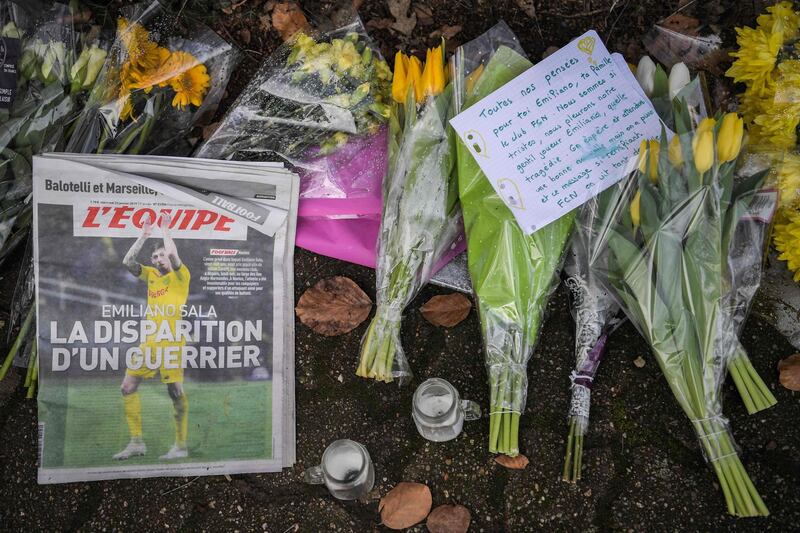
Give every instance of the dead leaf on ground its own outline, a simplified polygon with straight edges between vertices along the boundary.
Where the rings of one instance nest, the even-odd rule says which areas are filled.
[[[646,365],[646,361],[640,356],[638,356],[633,362],[634,365],[638,368],[642,368]]]
[[[272,24],[280,35],[283,41],[287,41],[297,32],[304,29],[308,26],[308,21],[298,5],[292,2],[284,2],[275,4],[272,13]]]
[[[393,19],[384,18],[379,19],[373,19],[369,20],[366,24],[367,29],[387,29],[391,28],[394,23]]]
[[[251,39],[251,33],[249,29],[245,28],[244,28],[239,31],[239,37],[244,44],[246,45],[250,43]]]
[[[434,325],[446,327],[453,327],[465,319],[468,315],[472,306],[471,301],[464,295],[460,293],[453,293],[446,295],[437,295],[428,300],[420,309],[424,318]]]
[[[424,520],[430,512],[432,504],[432,497],[430,489],[425,484],[408,482],[401,482],[386,494],[379,503],[379,510],[383,524],[391,529],[403,529],[408,528]]]
[[[782,386],[793,391],[800,391],[800,353],[798,353],[781,360],[778,364],[778,369],[780,373],[779,379]]]
[[[528,459],[525,455],[519,454],[513,458],[507,455],[500,455],[495,458],[495,462],[507,468],[521,470],[526,468],[529,463]]]
[[[698,19],[684,15],[680,13],[675,13],[659,23],[659,25],[685,35],[694,36],[699,35],[700,22]]]
[[[444,39],[449,40],[462,31],[462,26],[458,25],[451,26],[449,25],[444,25],[441,29],[441,34]]]
[[[704,54],[697,60],[693,66],[699,70],[704,70],[716,76],[722,76],[727,69],[732,59],[730,55],[729,56],[731,49],[726,48],[709,51]]]
[[[434,22],[433,13],[432,9],[428,6],[423,4],[419,4],[414,6],[414,13],[416,14],[418,23],[423,26],[431,26]]]
[[[356,283],[347,277],[337,276],[321,280],[312,287],[306,290],[299,300],[296,309],[296,313],[301,322],[317,333],[328,336],[334,336],[344,334],[353,330],[367,318],[372,307],[372,301]]]
[[[353,10],[357,12],[359,9],[363,4],[364,0],[352,0],[352,2]]]
[[[259,23],[259,27],[263,32],[267,32],[272,28],[271,20],[271,16],[268,14],[264,14],[258,17]]]
[[[408,14],[411,0],[388,0],[388,4],[389,10],[395,20],[392,26],[392,28],[404,34],[410,34],[416,25],[417,21],[417,17],[416,13]]]
[[[469,510],[465,507],[461,505],[440,505],[431,512],[427,519],[426,524],[427,529],[432,533],[467,533],[471,520],[471,516]]]

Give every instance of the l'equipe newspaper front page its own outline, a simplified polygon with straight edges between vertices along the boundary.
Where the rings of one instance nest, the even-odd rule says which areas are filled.
[[[34,251],[37,303],[37,341],[40,360],[39,425],[39,483],[53,483],[135,477],[214,475],[230,473],[276,471],[295,462],[294,410],[293,249],[298,196],[298,178],[278,164],[216,161],[166,157],[51,154],[34,158]]]

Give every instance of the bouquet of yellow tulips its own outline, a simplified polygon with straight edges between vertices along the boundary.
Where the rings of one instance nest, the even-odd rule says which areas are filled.
[[[727,420],[722,413],[721,385],[728,371],[732,374],[750,412],[774,403],[773,397],[751,366],[738,339],[738,329],[758,281],[767,225],[762,217],[775,202],[774,196],[760,191],[767,170],[744,176],[735,175],[743,134],[742,119],[732,113],[716,119],[705,119],[694,128],[687,105],[682,100],[674,105],[676,135],[669,142],[663,132],[660,142],[650,141],[641,146],[639,168],[615,189],[604,230],[604,256],[599,263],[607,285],[627,315],[647,341],[676,398],[693,425],[706,458],[717,475],[730,513],[739,516],[757,516],[769,513],[740,461]]]
[[[192,128],[212,116],[223,93],[236,58],[232,46],[203,25],[193,25],[182,35],[166,30],[179,27],[173,15],[155,1],[149,4],[140,4],[126,10],[117,21],[116,39],[87,106],[67,146],[67,151],[86,153],[156,153],[185,156],[192,149],[186,138]]]
[[[800,123],[800,30],[800,12],[793,2],[782,1],[766,9],[766,13],[757,17],[757,27],[736,28],[738,49],[730,54],[736,59],[726,74],[746,87],[740,97],[739,111],[747,122],[750,146],[756,151],[765,152],[771,156],[777,169],[777,185],[780,190],[780,203],[773,236],[775,246],[780,253],[779,258],[787,262],[788,268],[793,271],[795,281],[800,282],[800,139],[797,134]]]
[[[377,293],[377,309],[363,340],[357,375],[387,382],[398,379],[402,385],[412,374],[400,342],[401,315],[404,309],[430,277],[433,267],[458,236],[461,228],[461,219],[454,168],[455,160],[455,140],[448,123],[453,114],[452,87],[447,82],[443,45],[428,50],[424,66],[418,58],[398,52],[395,58],[392,88],[393,105],[390,120],[389,145],[389,167],[383,190],[383,205],[376,271]]]

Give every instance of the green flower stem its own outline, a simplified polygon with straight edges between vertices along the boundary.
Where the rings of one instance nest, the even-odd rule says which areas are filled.
[[[0,369],[0,380],[4,379],[10,367],[26,336],[34,317],[34,310],[35,306],[32,306],[28,313],[9,352]]]

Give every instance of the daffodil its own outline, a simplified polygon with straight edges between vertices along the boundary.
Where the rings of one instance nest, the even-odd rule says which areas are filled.
[[[742,144],[743,132],[743,120],[735,113],[727,113],[722,120],[718,134],[717,141],[717,156],[720,163],[734,161],[738,156]]]

